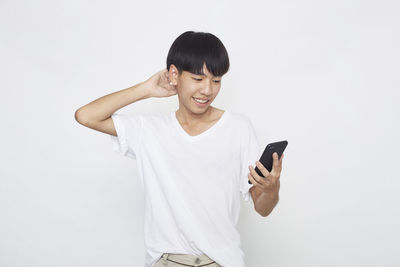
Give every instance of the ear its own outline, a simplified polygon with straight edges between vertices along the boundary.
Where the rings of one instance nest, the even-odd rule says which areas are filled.
[[[177,81],[179,74],[178,70],[174,64],[171,64],[169,69],[168,78],[169,76],[169,81],[172,82],[173,85],[176,85],[177,83]]]

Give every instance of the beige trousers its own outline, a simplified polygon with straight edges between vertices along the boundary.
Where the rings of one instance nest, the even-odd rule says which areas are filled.
[[[199,255],[199,256],[187,254],[164,253],[161,258],[157,261],[153,267],[182,267],[186,266],[195,267],[202,267],[200,266],[209,267],[223,267],[217,263],[213,260],[209,258],[206,254]]]

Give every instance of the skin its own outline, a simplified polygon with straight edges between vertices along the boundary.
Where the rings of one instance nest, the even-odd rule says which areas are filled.
[[[224,111],[211,106],[211,104],[218,94],[221,87],[221,76],[217,77],[213,76],[207,69],[205,63],[203,66],[203,71],[205,75],[197,75],[184,70],[180,76],[175,64],[171,64],[168,74],[169,81],[176,88],[179,102],[179,107],[175,114],[180,123],[186,128],[195,130],[196,129],[205,128],[217,120],[218,120]],[[201,107],[197,106],[192,97],[200,98],[202,99],[206,98],[210,100],[205,107]]]
[[[248,166],[249,170],[248,177],[254,186],[250,190],[253,197],[255,208],[258,213],[264,217],[269,215],[279,200],[280,180],[280,176],[282,168],[282,164],[284,155],[283,152],[280,160],[277,153],[275,152],[273,155],[273,167],[270,173],[259,161],[256,161],[256,165],[264,177],[259,176],[255,170],[251,165]]]

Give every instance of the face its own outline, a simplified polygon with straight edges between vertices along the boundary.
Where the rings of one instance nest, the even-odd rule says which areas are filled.
[[[220,89],[222,76],[215,77],[209,72],[204,63],[203,69],[204,75],[198,75],[191,73],[187,71],[183,71],[180,76],[177,69],[172,63],[169,71],[169,76],[170,80],[177,88],[177,93],[179,101],[179,109],[185,109],[193,113],[198,114],[204,113],[208,110],[210,105],[216,97]],[[194,98],[200,99],[200,101],[203,102],[201,99],[207,100],[207,103],[201,103]]]

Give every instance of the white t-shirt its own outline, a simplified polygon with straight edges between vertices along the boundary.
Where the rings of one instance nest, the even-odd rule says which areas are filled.
[[[144,217],[144,237],[146,249],[145,267],[152,267],[163,253],[174,253],[198,255],[203,253],[224,267],[245,267],[244,254],[241,248],[240,235],[236,227],[240,210],[240,195],[254,206],[249,189],[253,185],[248,183],[248,165],[255,166],[255,161],[261,157],[260,148],[252,123],[246,115],[226,110],[218,121],[207,130],[196,136],[190,136],[181,126],[177,119],[174,111],[168,114],[127,115],[114,113],[112,117],[118,136],[110,135],[114,150],[120,154],[136,160],[140,179],[144,193],[145,212]]]

